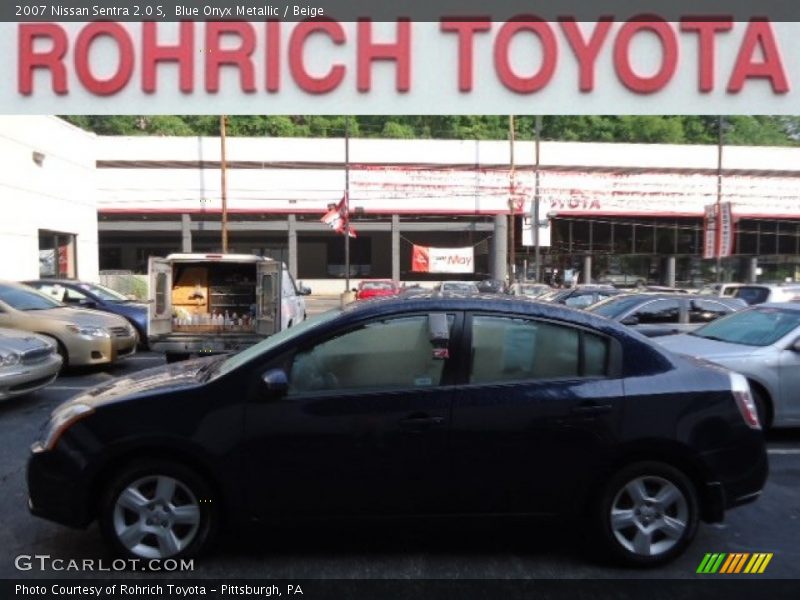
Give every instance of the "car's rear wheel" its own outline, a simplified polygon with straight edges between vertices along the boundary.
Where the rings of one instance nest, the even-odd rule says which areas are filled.
[[[100,508],[100,527],[106,539],[119,555],[141,559],[160,559],[194,556],[208,546],[214,537],[217,518],[211,490],[207,483],[192,470],[180,464],[163,461],[148,461],[129,466],[106,487]]]
[[[625,467],[615,474],[608,483],[595,506],[594,519],[602,549],[619,562],[635,566],[653,566],[665,563],[679,556],[691,542],[697,531],[699,513],[697,495],[693,484],[683,473],[671,466],[660,462],[639,462]]]

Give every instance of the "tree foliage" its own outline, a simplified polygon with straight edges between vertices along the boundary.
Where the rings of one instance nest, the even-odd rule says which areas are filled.
[[[346,123],[351,136],[365,138],[410,139],[414,138],[499,140],[508,139],[510,122],[507,116],[488,115],[376,116],[296,116],[234,115],[227,118],[227,133],[231,136],[264,137],[343,137]],[[713,116],[544,116],[542,123],[542,139],[553,140],[596,142],[694,144],[714,144],[718,138],[718,118]],[[219,116],[142,115],[106,116],[63,116],[66,121],[101,135],[218,136],[220,123]],[[732,116],[724,118],[723,134],[725,144],[787,146],[800,144],[800,117],[768,116]],[[535,116],[516,116],[515,132],[517,139],[528,140],[534,138]]]

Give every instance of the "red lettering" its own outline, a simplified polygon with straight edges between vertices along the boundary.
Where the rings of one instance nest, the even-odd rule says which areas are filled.
[[[490,20],[486,19],[479,20],[457,21],[442,21],[440,27],[442,32],[455,32],[458,37],[458,74],[459,90],[462,92],[468,92],[472,90],[473,86],[473,72],[474,36],[476,32],[485,32],[490,30],[491,26]]]
[[[81,83],[88,91],[98,95],[111,95],[117,93],[126,86],[132,75],[134,64],[134,48],[133,43],[126,29],[114,22],[93,22],[83,28],[77,38],[74,52],[76,73]],[[115,74],[106,79],[100,79],[94,76],[90,63],[90,52],[92,44],[99,38],[104,36],[112,38],[117,46],[119,54],[119,60]]]
[[[741,91],[746,79],[757,78],[768,79],[774,93],[786,93],[790,90],[788,80],[784,69],[780,52],[770,23],[764,20],[754,20],[749,23],[743,39],[727,89],[728,93],[737,93]],[[763,57],[762,61],[756,62],[753,55],[757,47],[760,48]]]
[[[590,38],[587,42],[574,18],[561,18],[561,27],[578,62],[579,68],[579,88],[581,92],[590,92],[594,89],[596,61],[601,48],[606,39],[611,28],[613,19],[609,17],[601,17],[593,30]]]
[[[68,48],[67,36],[65,30],[59,25],[48,23],[37,23],[35,24],[20,24],[18,30],[18,89],[20,94],[29,95],[33,93],[33,74],[36,69],[48,69],[51,73],[51,80],[52,90],[57,94],[68,94],[66,69],[63,60]],[[47,38],[51,43],[50,49],[37,53],[34,47],[37,40]]]
[[[345,31],[339,23],[326,18],[298,23],[292,32],[289,44],[289,68],[293,78],[300,88],[309,93],[320,94],[329,92],[337,88],[341,83],[345,74],[345,67],[340,64],[334,64],[326,75],[320,76],[311,75],[306,69],[304,61],[304,48],[307,38],[316,33],[324,33],[337,45],[345,44],[346,38]]]
[[[411,27],[409,19],[399,19],[397,23],[397,41],[393,43],[374,43],[372,36],[372,21],[368,19],[362,19],[358,21],[357,78],[357,89],[361,92],[367,92],[371,90],[372,82],[372,62],[378,60],[388,60],[397,62],[395,85],[397,92],[407,92],[410,87],[410,65]]]
[[[280,25],[278,21],[274,20],[268,20],[266,24],[266,88],[268,92],[278,92],[280,89]]]
[[[240,74],[240,88],[247,93],[256,92],[254,66],[251,58],[256,46],[256,39],[253,27],[249,22],[231,22],[209,21],[206,25],[205,48],[205,87],[208,92],[215,93],[219,90],[220,72],[220,67],[224,65],[237,67]],[[222,39],[227,36],[235,36],[239,38],[238,48],[222,48]]]
[[[530,93],[535,92],[547,85],[554,73],[557,61],[557,47],[555,37],[548,23],[538,17],[530,15],[524,15],[508,22],[502,26],[495,41],[494,56],[495,68],[499,78],[505,87],[517,93]],[[509,51],[511,43],[515,35],[520,32],[529,32],[538,37],[542,48],[542,64],[537,72],[529,76],[518,76],[511,67]]]
[[[147,93],[155,93],[157,86],[157,72],[156,67],[159,62],[177,62],[179,66],[179,85],[182,93],[192,93],[194,86],[194,22],[180,22],[179,39],[177,45],[159,45],[157,39],[157,24],[153,22],[143,22],[142,27],[142,89]]]
[[[647,94],[659,91],[667,85],[675,73],[678,60],[678,46],[675,33],[668,23],[658,17],[652,16],[636,18],[625,23],[620,30],[615,42],[614,51],[614,60],[616,72],[620,81],[631,90],[637,93]],[[660,67],[652,76],[644,76],[636,73],[631,64],[631,41],[639,32],[649,32],[657,35],[662,47],[662,58]]]
[[[698,88],[701,92],[706,93],[713,91],[715,80],[715,37],[717,33],[730,31],[734,25],[730,18],[713,20],[704,20],[686,19],[681,21],[681,31],[698,34]]]

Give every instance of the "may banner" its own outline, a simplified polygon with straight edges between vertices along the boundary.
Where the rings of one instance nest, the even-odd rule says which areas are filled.
[[[450,248],[438,248],[414,245],[412,255],[412,271],[430,273],[474,273],[474,247]]]

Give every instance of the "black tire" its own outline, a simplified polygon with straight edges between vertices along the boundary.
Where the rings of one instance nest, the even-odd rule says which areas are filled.
[[[218,509],[211,486],[193,470],[181,464],[165,460],[144,460],[127,466],[104,487],[99,508],[99,523],[102,534],[115,554],[128,558],[147,559],[185,558],[195,556],[209,549],[216,536],[218,525]],[[117,502],[122,493],[141,482],[142,495],[153,503],[157,504],[155,484],[148,486],[153,477],[176,481],[174,503],[168,505],[166,510],[156,513],[151,510],[148,514],[161,518],[174,518],[180,509],[196,507],[197,523],[191,525],[180,523],[170,524],[169,529],[182,543],[177,552],[157,556],[151,555],[148,549],[162,546],[156,533],[145,533],[137,546],[132,549],[122,542],[117,532],[120,525],[133,524],[140,528],[146,521],[143,515],[124,509],[118,509]],[[154,519],[153,525],[148,517],[146,524],[147,531],[164,531]],[[153,489],[152,497],[147,494],[147,489]],[[159,511],[161,507],[157,505],[152,510]]]
[[[166,363],[170,364],[190,359],[190,353],[165,353]]]
[[[684,552],[696,535],[699,517],[699,506],[696,489],[689,478],[676,468],[661,462],[648,461],[630,464],[614,474],[602,489],[590,512],[591,526],[595,533],[596,545],[601,557],[610,557],[614,563],[637,567],[652,567],[669,562]],[[625,487],[635,482],[643,482],[647,498],[650,493],[657,495],[668,488],[661,482],[665,482],[680,493],[682,499],[666,506],[648,502],[646,508],[637,510],[636,505]],[[626,529],[612,527],[612,508],[616,506],[620,512],[630,510],[631,525]],[[681,533],[668,536],[658,526],[668,521],[663,518],[668,516],[670,524],[685,523]],[[637,552],[632,547],[640,531],[644,539],[650,539],[642,544],[650,549],[650,554]]]
[[[762,431],[767,432],[771,426],[771,414],[769,402],[762,391],[751,383],[750,389],[753,400],[755,404],[758,418],[761,425]]]

